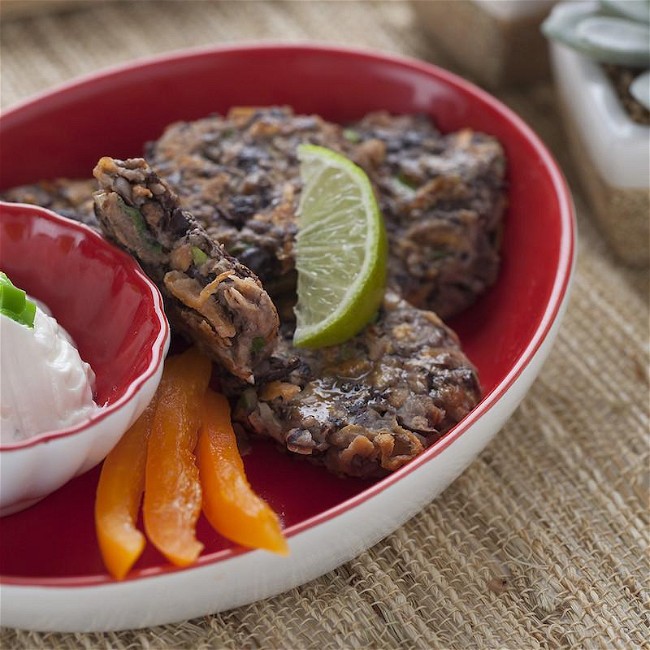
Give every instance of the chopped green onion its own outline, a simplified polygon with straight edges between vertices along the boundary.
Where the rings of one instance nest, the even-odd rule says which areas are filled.
[[[26,292],[14,286],[5,273],[0,272],[0,313],[25,326],[33,328],[36,309],[36,304],[26,298]]]

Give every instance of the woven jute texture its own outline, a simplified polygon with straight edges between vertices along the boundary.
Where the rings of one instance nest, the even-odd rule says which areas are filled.
[[[319,579],[274,598],[220,614],[152,629],[106,634],[39,634],[3,628],[0,639],[1,648],[455,648],[650,648],[648,525],[649,451],[648,428],[648,274],[624,269],[614,260],[592,222],[569,157],[550,81],[524,89],[502,92],[498,96],[522,116],[548,144],[565,171],[575,197],[580,232],[577,269],[571,301],[557,343],[538,380],[514,416],[471,468],[436,500],[395,533],[354,560]],[[296,40],[312,39],[364,46],[410,55],[451,67],[414,22],[410,4],[398,2],[218,2],[185,0],[176,2],[90,2],[66,11],[2,21],[2,103],[5,107],[54,84],[107,65],[177,48],[255,39]]]

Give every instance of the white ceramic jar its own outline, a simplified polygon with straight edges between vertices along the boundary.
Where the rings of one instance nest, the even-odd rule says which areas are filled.
[[[550,41],[552,68],[569,137],[569,142],[581,180],[595,216],[604,235],[619,258],[631,266],[647,266],[650,262],[650,128],[634,122],[623,107],[612,84],[600,64],[555,41]],[[554,12],[583,12],[584,2],[568,2],[555,7]]]

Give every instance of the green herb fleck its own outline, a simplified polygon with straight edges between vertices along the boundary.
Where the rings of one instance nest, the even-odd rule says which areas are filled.
[[[397,175],[396,180],[399,184],[411,190],[414,190],[418,188],[418,183],[412,179],[408,177],[405,173],[401,172],[401,173]]]
[[[357,143],[361,141],[361,135],[356,130],[349,128],[343,130],[343,137],[347,140],[352,143]]]
[[[162,252],[162,246],[152,237],[145,220],[140,210],[132,206],[127,205],[125,201],[120,197],[118,195],[117,200],[120,207],[130,218],[135,228],[138,235],[145,244],[152,250],[156,252]]]
[[[127,205],[125,201],[120,197],[118,195],[117,201],[121,208],[131,219],[139,235],[148,232],[147,225],[141,212],[137,208]]]
[[[228,249],[228,253],[236,257],[252,247],[252,245],[244,242],[237,242]]]
[[[369,324],[376,324],[379,320],[380,314],[380,310],[378,310],[369,321]]]
[[[205,263],[209,259],[206,253],[196,246],[193,246],[191,250],[193,262],[195,266],[200,266]]]
[[[265,346],[266,343],[264,337],[254,337],[252,341],[251,348],[251,349],[253,353],[257,353],[261,351]]]
[[[253,411],[257,404],[257,397],[256,393],[254,389],[248,388],[243,391],[237,403],[236,408],[237,411],[243,410],[244,412],[249,413]]]

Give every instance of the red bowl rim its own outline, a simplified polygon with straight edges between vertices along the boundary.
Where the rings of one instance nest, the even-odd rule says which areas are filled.
[[[315,42],[282,43],[273,41],[249,42],[243,41],[232,45],[203,47],[177,50],[160,55],[142,58],[82,76],[25,100],[5,113],[5,119],[20,111],[35,107],[38,103],[74,89],[138,69],[163,65],[168,62],[225,54],[287,50],[295,54],[324,54],[366,60],[386,64],[432,77],[463,94],[472,96],[486,104],[526,140],[536,152],[547,171],[554,187],[559,206],[558,215],[561,226],[561,235],[559,243],[559,259],[550,296],[539,324],[526,347],[505,377],[498,383],[464,419],[419,456],[400,469],[349,499],[285,530],[286,537],[290,538],[316,526],[324,524],[392,487],[399,480],[417,470],[446,449],[498,403],[533,360],[561,314],[566,303],[575,264],[576,237],[575,214],[571,193],[563,174],[553,157],[537,135],[519,116],[497,99],[474,84],[433,64],[409,57],[366,48],[360,48]],[[0,576],[0,584],[22,586],[65,587],[88,587],[115,583],[107,575],[47,578]],[[201,557],[190,567],[161,566],[144,569],[136,575],[127,576],[121,583],[148,578],[154,578],[181,571],[193,570],[220,562],[251,551],[239,547],[221,550]]]
[[[162,297],[158,289],[143,271],[133,258],[111,244],[88,226],[62,216],[47,209],[28,204],[0,202],[0,221],[4,210],[8,209],[24,212],[82,234],[84,238],[96,247],[110,249],[112,258],[119,261],[140,288],[144,298],[153,303],[158,329],[148,342],[152,350],[151,361],[145,370],[133,381],[128,386],[122,396],[108,406],[103,407],[88,420],[74,426],[42,433],[19,442],[7,443],[0,443],[0,452],[5,453],[23,450],[56,440],[80,434],[113,414],[134,398],[140,389],[156,372],[165,357],[166,347],[170,337],[169,325],[164,310]]]

